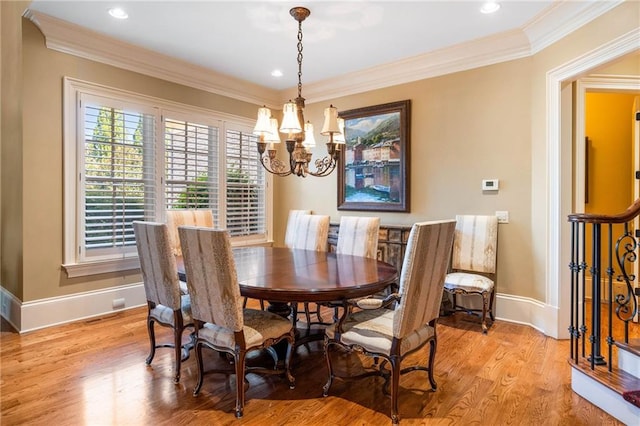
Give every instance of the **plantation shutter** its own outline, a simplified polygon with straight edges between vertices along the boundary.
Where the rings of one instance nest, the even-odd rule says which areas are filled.
[[[135,239],[132,224],[133,220],[141,220],[154,217],[155,183],[155,152],[154,148],[155,132],[155,114],[118,105],[111,99],[86,96],[81,101],[84,133],[82,152],[81,186],[83,195],[81,205],[81,230],[84,246],[81,250],[84,258],[109,257],[116,255],[136,254]]]
[[[227,227],[231,236],[237,237],[262,234],[266,234],[266,178],[264,170],[260,164],[256,147],[257,138],[251,133],[251,129],[233,128],[226,128],[226,173],[227,179],[226,192],[226,217]]]
[[[219,192],[218,163],[218,146],[219,130],[217,126],[196,123],[169,118],[165,118],[164,123],[165,155],[165,197],[167,209],[212,209],[214,218],[218,218],[218,196]]]

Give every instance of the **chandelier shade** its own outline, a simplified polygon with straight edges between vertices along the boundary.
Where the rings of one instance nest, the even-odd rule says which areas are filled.
[[[290,10],[290,14],[298,23],[298,54],[297,58],[298,66],[298,98],[283,105],[283,116],[279,131],[287,136],[285,142],[289,159],[288,164],[278,159],[275,144],[280,144],[277,119],[271,115],[269,108],[263,107],[259,108],[254,134],[259,136],[257,147],[262,166],[270,173],[280,176],[287,176],[292,174],[302,177],[309,175],[321,177],[331,174],[338,164],[342,145],[344,145],[344,121],[338,117],[338,109],[332,105],[324,110],[324,123],[322,128],[321,135],[329,137],[326,157],[314,160],[315,170],[310,170],[309,166],[312,160],[312,154],[309,149],[316,146],[313,124],[304,121],[305,100],[302,96],[302,37],[302,23],[310,14],[310,10],[303,7],[295,7]]]

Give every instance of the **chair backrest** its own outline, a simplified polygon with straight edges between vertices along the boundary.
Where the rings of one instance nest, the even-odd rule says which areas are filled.
[[[234,258],[227,230],[182,226],[178,230],[183,253],[183,257],[189,293],[191,297],[191,305],[192,317],[196,320],[215,324],[237,332],[242,330],[244,321],[242,303]]]
[[[212,210],[208,209],[186,209],[184,210],[166,210],[166,220],[169,231],[169,235],[171,243],[171,247],[173,254],[178,256],[182,254],[178,231],[178,226],[193,226],[214,228],[214,222]]]
[[[409,236],[401,273],[399,291],[401,298],[394,311],[393,328],[393,337],[402,338],[427,324],[438,317],[444,286],[444,280],[449,264],[453,243],[455,224],[454,220],[446,221],[424,222],[414,224]]]
[[[175,310],[180,309],[181,305],[181,299],[175,258],[171,251],[167,226],[162,223],[134,221],[133,225],[136,242],[146,297],[148,301],[166,306]]]
[[[297,223],[298,218],[302,215],[307,215],[311,214],[311,210],[289,210],[287,225],[286,229],[284,242],[284,246],[288,248],[293,248],[295,234]]]
[[[288,248],[302,249],[320,251],[327,251],[328,234],[330,217],[323,215],[300,215],[297,220],[294,237],[292,241],[292,245]]]
[[[465,215],[456,215],[456,225],[451,266],[453,270],[460,270],[493,274],[496,272],[496,256],[497,244],[498,224],[496,216]]]
[[[377,251],[380,217],[367,217],[341,216],[336,252],[342,254],[346,254],[376,259],[377,255]]]

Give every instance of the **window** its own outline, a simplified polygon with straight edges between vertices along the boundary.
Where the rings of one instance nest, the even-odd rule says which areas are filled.
[[[138,264],[132,223],[136,220],[164,221],[165,209],[200,208],[211,209],[217,225],[228,228],[234,245],[268,242],[270,224],[268,216],[271,196],[264,170],[259,163],[250,120],[112,89],[108,89],[71,79],[65,79],[65,268],[70,277],[136,268]]]

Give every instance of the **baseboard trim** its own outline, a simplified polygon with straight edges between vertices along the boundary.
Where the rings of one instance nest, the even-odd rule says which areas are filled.
[[[58,297],[50,298],[29,302],[22,302],[4,288],[0,286],[1,313],[3,318],[11,324],[19,333],[23,333],[52,326],[104,315],[146,305],[146,298],[142,282],[128,285]]]
[[[556,338],[569,338],[558,333],[558,309],[531,298],[498,293],[496,296],[496,302],[495,311],[496,318],[501,320],[530,326],[546,335]]]
[[[571,387],[574,392],[617,419],[622,422],[628,425],[636,425],[640,416],[640,408],[636,407],[624,400],[622,396],[583,373],[577,369],[572,367]]]
[[[129,285],[22,303],[18,298],[0,286],[1,311],[2,317],[21,333],[108,314],[119,311],[145,305],[146,301],[143,284],[138,283]],[[568,336],[558,336],[558,315],[557,308],[549,306],[534,299],[498,293],[496,297],[496,318],[505,321],[526,325],[554,338],[568,338]]]

